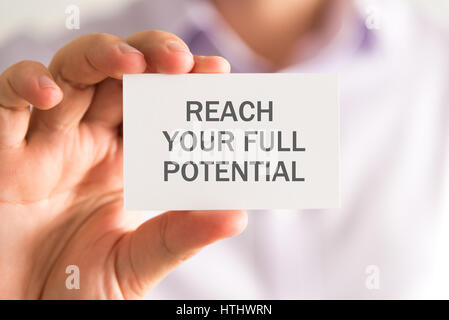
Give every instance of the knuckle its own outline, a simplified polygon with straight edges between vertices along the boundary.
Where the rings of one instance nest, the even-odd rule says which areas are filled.
[[[160,245],[166,256],[170,257],[174,261],[177,263],[181,263],[185,261],[190,258],[194,253],[195,255],[195,250],[188,252],[183,252],[183,250],[179,250],[173,247],[173,246],[170,242],[169,238],[168,233],[170,229],[170,217],[177,213],[166,213],[161,216],[160,225],[160,232],[159,237]]]
[[[22,60],[10,66],[0,74],[0,79],[11,79],[11,77],[17,79],[21,79],[30,77],[32,69],[33,70],[40,69],[43,73],[47,70],[45,66],[41,63],[36,61],[28,60]]]
[[[27,70],[31,69],[40,68],[45,69],[45,66],[41,63],[36,61],[30,60],[22,60],[11,66],[10,69],[15,70],[13,71],[22,70]]]
[[[177,37],[176,35],[170,32],[162,30],[157,29],[147,30],[149,36],[164,38],[165,37]]]
[[[116,36],[108,33],[95,33],[87,35],[89,39],[92,43],[101,43],[99,44],[108,43],[114,41],[115,41],[120,38]]]
[[[170,214],[166,213],[161,216],[160,227],[160,235],[159,233],[160,240],[160,244],[165,253],[170,256],[177,257],[177,254],[170,248],[167,237],[167,231],[169,227],[169,222]]]
[[[81,36],[69,43],[61,49],[68,47],[69,51],[72,51],[73,47],[77,47],[81,45],[84,48],[88,49],[93,47],[102,46],[106,44],[109,44],[116,41],[120,39],[120,38],[114,35],[106,33],[90,33]],[[68,50],[62,50],[66,53]],[[58,54],[60,50],[59,49]]]
[[[154,29],[150,30],[147,30],[136,33],[129,38],[136,39],[149,39],[163,41],[167,39],[173,39],[177,40],[182,41],[178,36],[173,33],[162,30]]]

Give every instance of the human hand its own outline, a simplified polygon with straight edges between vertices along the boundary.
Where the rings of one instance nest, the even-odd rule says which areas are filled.
[[[121,132],[122,116],[122,74],[152,72],[159,73],[226,73],[231,68],[224,58],[192,56],[183,41],[172,34],[161,31],[142,31],[124,40],[109,34],[94,34],[82,36],[60,49],[55,55],[48,69],[38,62],[24,61],[9,67],[0,77],[0,277],[1,281],[0,298],[13,299],[116,299],[141,297],[169,272],[204,246],[220,239],[240,233],[246,225],[246,214],[242,211],[188,212],[167,212],[141,224],[139,213],[123,211],[122,140]],[[77,265],[80,271],[80,290],[66,289],[67,265]]]

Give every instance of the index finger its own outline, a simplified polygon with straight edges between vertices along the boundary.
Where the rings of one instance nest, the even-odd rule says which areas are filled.
[[[76,127],[86,112],[92,100],[94,92],[94,85],[109,77],[121,80],[123,73],[139,73],[145,71],[146,65],[143,54],[120,38],[109,34],[89,34],[81,37],[69,43],[58,51],[50,64],[49,69],[57,83],[64,93],[64,99],[60,104],[48,111],[33,110],[32,119],[30,126],[30,134],[33,135],[35,131],[49,133]]]
[[[50,64],[49,69],[55,77],[70,84],[82,87],[88,85],[95,84],[109,77],[120,79],[124,73],[136,73],[143,72],[145,68],[145,61],[142,54],[137,49],[132,47],[119,37],[108,34],[90,34],[81,37],[71,42],[59,50],[53,58]]]
[[[149,30],[136,33],[126,39],[129,44],[137,49],[144,54],[147,65],[147,72],[175,74],[182,73],[187,73],[191,71],[194,66],[194,58],[187,45],[180,38],[173,34],[168,32],[157,30]]]

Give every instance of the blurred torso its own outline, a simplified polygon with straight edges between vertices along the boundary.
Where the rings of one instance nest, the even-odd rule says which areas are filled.
[[[285,68],[280,72],[338,72],[340,78],[341,110],[341,179],[342,205],[340,210],[305,210],[298,212],[250,212],[248,229],[242,235],[211,246],[167,277],[148,297],[174,299],[267,298],[414,298],[445,295],[444,288],[449,282],[445,271],[448,265],[449,239],[448,205],[449,145],[449,48],[446,33],[401,5],[387,5],[385,1],[380,8],[384,14],[378,29],[368,29],[363,15],[355,15],[313,58]],[[63,38],[47,41],[18,37],[1,47],[0,69],[23,58],[49,62],[52,52],[65,42],[81,34],[101,31],[125,36],[143,29],[155,28],[175,32],[188,43],[194,53],[222,55],[228,59],[236,72],[269,72],[267,65],[244,44],[209,5],[190,1],[157,1],[136,3],[117,17],[87,23],[76,31],[65,31]],[[373,286],[370,281],[373,272],[378,272],[379,286]]]

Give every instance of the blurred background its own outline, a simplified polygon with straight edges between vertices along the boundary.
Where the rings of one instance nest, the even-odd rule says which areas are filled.
[[[12,1],[2,0],[0,3],[0,42],[4,41],[13,34],[24,31],[38,35],[42,34],[46,34],[50,35],[60,33],[65,24],[65,20],[67,16],[64,12],[67,6],[73,4],[78,6],[83,13],[82,19],[86,20],[99,15],[107,15],[116,13],[136,0],[79,0],[75,1],[71,0],[42,0],[38,1],[22,0],[16,0]],[[449,26],[449,1],[445,0],[408,0],[416,6],[420,7],[434,19]]]
[[[365,27],[360,27],[358,18],[346,23],[329,47],[324,40],[317,59],[291,68],[287,72],[339,72],[341,83],[342,209],[319,212],[250,212],[250,223],[245,233],[210,247],[175,271],[150,294],[149,298],[212,299],[239,298],[245,299],[342,298],[396,298],[449,297],[449,216],[449,159],[448,73],[449,67],[447,34],[438,25],[449,27],[449,0],[356,0],[375,6],[381,2],[392,6],[381,12],[385,23],[381,28],[369,28],[369,19],[363,19]],[[253,53],[212,14],[199,8],[192,15],[179,5],[179,13],[172,8],[185,0],[57,0],[0,0],[0,70],[17,61],[30,58],[46,63],[61,44],[84,33],[105,31],[122,36],[178,19],[188,21],[190,34],[183,38],[196,53],[224,55],[230,61],[234,72],[266,72]],[[66,28],[67,17],[66,8],[73,4],[81,11],[79,31]],[[382,271],[381,288],[370,288],[366,281],[372,266]],[[393,6],[406,1],[418,10],[419,18],[412,14],[411,20],[402,20],[408,6]],[[136,5],[132,15],[125,15],[127,8],[138,2],[146,5],[147,11]],[[369,6],[360,6],[360,18],[367,18]],[[258,22],[256,32],[266,42],[266,34],[260,31]],[[277,0],[276,6],[297,0]],[[248,17],[244,16],[244,24],[249,26]],[[327,6],[334,1],[325,0]]]

